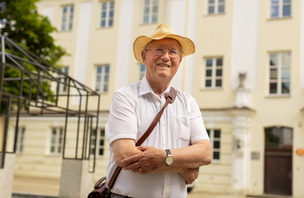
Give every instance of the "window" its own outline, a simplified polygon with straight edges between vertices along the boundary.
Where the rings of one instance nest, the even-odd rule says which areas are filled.
[[[106,92],[108,91],[109,77],[109,71],[110,69],[109,65],[105,65],[101,66],[97,66],[96,84],[96,91],[102,92],[100,93]]]
[[[149,23],[157,23],[158,17],[158,0],[144,0],[143,13],[143,22],[144,24]]]
[[[68,80],[69,79],[63,76],[62,75],[60,81],[64,84],[60,84],[60,88],[59,89],[61,90],[58,90],[62,93],[66,93],[67,91],[68,85],[67,87]],[[67,75],[68,75],[69,69],[68,67],[64,67],[60,70]]]
[[[140,80],[145,76],[146,70],[146,66],[144,64],[140,64],[139,69],[139,80]]]
[[[277,18],[290,17],[291,15],[291,0],[270,0],[271,2],[271,18]]]
[[[73,26],[73,22],[74,6],[72,5],[68,6],[64,6],[62,9],[62,18],[61,27],[61,31],[71,31]]]
[[[100,27],[111,27],[113,26],[114,12],[114,1],[110,1],[112,2],[105,2],[101,3],[101,14]]]
[[[291,59],[291,55],[288,51],[283,53],[273,53],[269,54],[269,83],[269,94],[274,95],[286,95],[290,94],[290,73]]]
[[[63,136],[63,129],[62,127],[58,127],[56,128],[52,128],[51,135],[51,136],[50,153],[53,154],[61,154],[62,150]]]
[[[225,13],[225,0],[208,0],[208,12],[209,16],[211,14],[216,14]]]
[[[290,128],[278,126],[275,127],[265,128],[265,149],[273,149],[271,150],[280,149],[285,149],[289,150],[292,149],[293,143],[293,129],[291,128]]]
[[[222,86],[222,82],[223,64],[223,58],[209,58],[205,59],[205,88],[212,88],[210,89],[221,88]]]
[[[98,130],[97,138],[96,135],[97,131],[96,129],[92,131],[91,142],[90,149],[90,153],[91,155],[95,153],[95,151],[96,151],[96,155],[96,156],[100,157],[103,156],[104,152],[105,133],[105,130],[103,129]],[[97,150],[96,150],[95,150],[96,143],[97,141]]]
[[[209,136],[211,145],[212,145],[213,151],[213,160],[220,160],[220,145],[221,131],[219,130],[208,129],[207,132]]]
[[[19,154],[23,153],[24,143],[25,131],[25,127],[19,127],[18,131],[17,142],[16,149],[16,153]]]

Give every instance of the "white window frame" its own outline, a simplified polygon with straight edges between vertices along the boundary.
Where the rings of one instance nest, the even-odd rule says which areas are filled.
[[[97,129],[98,134],[96,134],[93,133],[91,137],[90,154],[92,156],[93,156],[92,149],[95,149],[95,151],[96,157],[101,158],[104,156],[105,150],[105,129],[98,129],[98,131]],[[103,149],[103,151],[102,155],[99,154],[99,150],[102,149]],[[100,140],[103,140],[103,145],[100,145]],[[103,136],[101,136],[101,132],[103,131]],[[96,129],[92,129],[94,130],[91,132],[96,131]],[[96,142],[93,141],[97,140],[96,141]],[[96,135],[97,135],[97,139],[96,136]],[[95,147],[96,145],[96,148]]]
[[[59,89],[59,93],[67,93],[68,85],[65,85],[60,83]],[[61,71],[67,75],[68,75],[69,71],[69,67],[64,67],[60,69],[62,70]],[[67,82],[67,78],[60,78],[60,81],[67,84],[69,82]],[[63,77],[65,76],[61,76],[59,77]],[[65,81],[66,79],[66,82],[63,81]],[[65,89],[67,90],[64,90]]]
[[[72,31],[73,27],[74,12],[75,12],[74,7],[74,5],[64,5],[66,6],[62,6],[61,12],[61,16],[60,21],[61,19],[60,26],[60,31],[64,32],[67,31]],[[63,12],[64,8],[67,8],[66,19],[65,24],[64,23],[63,20],[64,14]],[[71,7],[73,7],[73,9],[72,18],[71,16]],[[63,29],[63,25],[65,25],[65,27],[65,29]],[[72,27],[70,27],[70,23],[71,25]]]
[[[209,0],[206,0],[207,4],[207,8],[206,12],[208,16],[209,15],[224,14],[226,11],[226,1],[228,0],[224,0],[224,2],[218,2],[221,0],[214,0],[214,3],[209,3]],[[224,6],[224,10],[223,12],[219,12],[218,10],[219,6]],[[213,6],[214,8],[214,13],[209,13],[209,7],[210,7]]]
[[[115,1],[107,1],[103,2],[100,2],[100,18],[98,27],[102,28],[113,27],[114,23],[114,16],[115,5]],[[103,4],[106,4],[106,11],[105,9],[106,14],[105,18],[102,17],[103,9]],[[105,20],[105,24],[106,25],[102,26],[102,21]],[[111,18],[110,16],[110,12],[113,11],[113,15]],[[112,20],[112,25],[109,25],[109,21]],[[111,8],[111,3],[113,3],[113,8]]]
[[[159,0],[143,0],[142,3],[143,1],[142,6],[143,4],[142,11],[142,24],[146,24],[157,23],[158,21],[158,16],[159,4]],[[153,12],[153,8],[154,2],[157,2],[156,7],[157,5],[157,12]],[[145,12],[146,8],[147,7],[149,8],[149,10],[148,14]],[[146,5],[145,1],[149,1],[149,5],[147,6]],[[145,21],[145,17],[148,16],[148,21]],[[153,21],[153,17],[156,17],[156,21]]]
[[[107,93],[109,90],[110,70],[110,65],[108,64],[104,64],[106,65],[100,65],[96,66],[95,72],[96,70],[95,86],[95,90],[99,92],[100,93]],[[101,67],[102,67],[101,72],[102,73],[98,73],[98,68]],[[108,67],[109,68],[109,72],[107,73],[105,73],[106,67]],[[107,90],[104,90],[104,86],[107,86]],[[98,77],[100,77],[100,82],[97,81]],[[101,87],[100,88],[100,90],[97,90],[97,86]],[[108,81],[106,82],[105,78],[106,79],[107,77]]]
[[[20,127],[19,125],[18,131],[16,150],[16,154],[22,154],[24,149],[24,144],[25,134],[26,130],[25,127]]]
[[[208,57],[204,58],[204,76],[203,85],[204,89],[222,89],[223,87],[223,74],[224,58],[222,57]],[[207,61],[208,59],[212,59],[212,75],[211,77],[207,77]],[[222,66],[216,66],[216,60],[218,59],[222,59]],[[217,69],[221,69],[222,71],[222,75],[220,76],[216,76],[216,71]],[[206,80],[211,80],[211,87],[207,87],[206,84]],[[216,80],[221,80],[221,86],[216,87]]]
[[[60,155],[62,154],[63,146],[64,130],[64,128],[62,127],[52,127],[50,132],[49,149],[49,155]],[[56,130],[55,140],[54,144],[52,141],[53,135],[53,130]],[[54,145],[54,152],[52,152],[52,148]],[[61,139],[61,144],[60,141],[60,137]],[[59,133],[62,132],[62,134]],[[59,149],[60,147],[60,151]]]
[[[271,96],[289,96],[291,92],[291,52],[276,52],[274,53],[269,53],[268,56],[269,61],[268,62],[268,70],[269,74],[268,79],[269,80],[268,87],[268,94]],[[273,54],[277,54],[278,56],[278,64],[279,65],[275,66],[270,65],[270,56]],[[283,65],[282,62],[282,56],[284,53],[289,54],[290,54],[290,60],[289,65]],[[283,80],[282,77],[282,69],[286,69],[289,68],[289,80]],[[282,83],[285,82],[289,82],[289,93],[282,93]],[[270,83],[277,83],[277,93],[270,93]],[[277,69],[277,79],[271,79],[271,69]]]
[[[139,66],[139,71],[138,80],[142,80],[142,79],[145,75],[146,74],[146,66],[142,63],[140,63]],[[144,71],[142,71],[142,67],[144,67],[145,69]]]
[[[219,129],[207,129],[205,130],[209,131],[209,135],[210,143],[213,149],[212,158],[213,159],[212,162],[220,162],[221,158],[221,144],[222,131]],[[214,142],[217,141],[218,141],[220,146],[219,146],[220,148],[214,148]],[[218,152],[219,154],[219,159],[214,159],[214,152]],[[214,137],[214,135],[215,131],[219,131],[220,133],[220,137],[218,138],[219,137]]]
[[[289,1],[291,2],[282,2],[285,0],[277,0],[280,2],[276,3],[272,3],[272,0],[268,0],[270,1],[270,16],[268,16],[272,19],[283,18],[288,18],[292,16],[292,0]],[[285,5],[290,5],[290,15],[286,16],[283,16],[283,10],[284,6],[287,6]],[[279,14],[277,17],[272,17],[272,7],[274,6],[278,6],[278,10]]]

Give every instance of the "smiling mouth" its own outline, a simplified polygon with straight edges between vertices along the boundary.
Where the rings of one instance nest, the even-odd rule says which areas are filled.
[[[165,64],[157,64],[157,66],[161,67],[170,68],[170,66]]]

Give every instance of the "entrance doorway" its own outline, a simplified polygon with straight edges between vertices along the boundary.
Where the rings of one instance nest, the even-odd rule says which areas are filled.
[[[292,151],[293,135],[293,131],[291,128],[281,127],[271,127],[269,128],[265,128],[265,150],[264,183],[264,193],[271,194],[288,195],[292,195]]]

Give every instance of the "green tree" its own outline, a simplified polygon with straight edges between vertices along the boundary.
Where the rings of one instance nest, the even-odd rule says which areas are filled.
[[[35,5],[39,0],[0,0],[2,7],[0,14],[0,19],[2,20],[1,27],[1,35],[7,36],[10,39],[27,50],[32,52],[47,62],[60,68],[58,62],[62,56],[67,54],[65,50],[53,42],[55,42],[51,34],[52,33],[57,31],[55,27],[53,27],[47,17],[38,14]],[[16,95],[19,95],[19,91],[20,83],[17,81],[4,81],[4,90],[9,93]],[[50,82],[46,81],[42,81],[39,85],[45,94],[46,95],[51,95],[53,94],[51,89]],[[21,72],[15,69],[9,68],[6,67],[5,73],[5,77],[21,77]],[[29,81],[24,81],[22,96],[29,96]],[[28,70],[33,71],[38,69],[29,64],[23,64]],[[27,59],[23,54],[19,53],[18,56]],[[35,87],[32,91],[34,97],[37,90],[36,91]],[[52,102],[53,98],[44,98]],[[1,107],[6,104],[3,101]],[[7,53],[11,51],[6,48]],[[5,10],[3,6],[5,1]],[[2,112],[5,108],[1,108]]]

